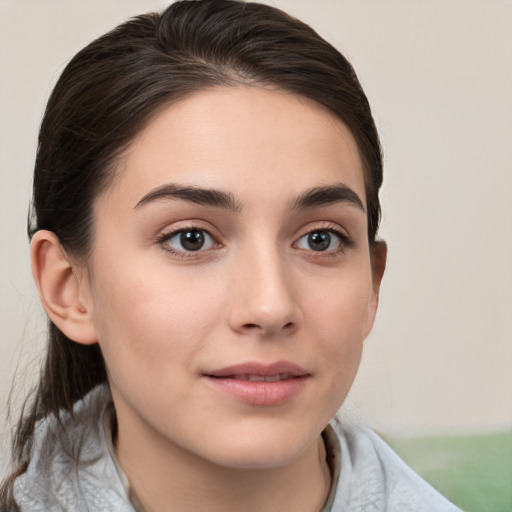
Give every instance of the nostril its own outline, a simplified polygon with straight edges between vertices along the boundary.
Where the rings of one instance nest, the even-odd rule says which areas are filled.
[[[262,325],[255,323],[247,323],[242,326],[246,330],[260,330],[266,332],[272,332],[280,329],[274,329],[273,327],[269,326]],[[283,325],[281,329],[284,330],[289,331],[294,329],[295,323],[293,322],[289,322],[284,325]]]

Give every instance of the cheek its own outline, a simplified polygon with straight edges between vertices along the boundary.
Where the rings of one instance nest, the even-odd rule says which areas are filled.
[[[219,316],[216,311],[219,306],[219,301],[213,299],[211,290],[216,288],[203,281],[199,287],[188,279],[185,273],[166,273],[161,270],[148,270],[148,265],[141,264],[123,265],[119,264],[109,272],[95,277],[94,321],[97,328],[99,341],[110,371],[112,365],[145,368],[155,372],[163,367],[162,362],[168,361],[175,365],[191,360],[196,353],[201,350],[202,342],[213,328]]]
[[[372,299],[372,285],[370,273],[363,265],[361,269],[348,270],[347,275],[334,276],[323,288],[309,291],[306,298],[308,304],[307,309],[319,334],[319,338],[344,340],[346,345],[352,340],[356,343],[363,340],[366,334]]]
[[[326,289],[313,291],[307,295],[308,306],[306,310],[310,321],[305,323],[310,330],[309,337],[314,337],[317,350],[323,353],[323,368],[331,378],[331,385],[346,392],[350,386],[357,372],[361,358],[364,340],[368,332],[368,326],[371,321],[370,317],[372,294],[371,273],[363,267],[350,272],[350,277],[339,275],[338,279],[332,279]]]

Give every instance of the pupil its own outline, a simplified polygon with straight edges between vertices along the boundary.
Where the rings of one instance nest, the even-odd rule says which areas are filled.
[[[330,234],[327,232],[317,232],[309,235],[308,238],[308,242],[311,249],[315,251],[322,251],[328,248],[330,244],[331,238]]]
[[[180,241],[182,245],[186,250],[193,251],[199,250],[204,244],[204,237],[203,233],[197,230],[191,230],[189,231],[185,231],[181,233],[180,237]]]

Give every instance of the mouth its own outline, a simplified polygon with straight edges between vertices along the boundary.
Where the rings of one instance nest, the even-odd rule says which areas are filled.
[[[296,364],[284,361],[280,361],[272,364],[265,364],[254,362],[245,363],[207,372],[203,376],[212,388],[237,400],[251,405],[270,406],[281,404],[290,400],[300,393],[311,375],[307,371]]]
[[[272,376],[254,375],[232,375],[225,377],[218,377],[212,376],[212,378],[222,378],[233,379],[252,382],[276,382],[280,381],[287,380],[293,377],[286,373],[280,374]]]

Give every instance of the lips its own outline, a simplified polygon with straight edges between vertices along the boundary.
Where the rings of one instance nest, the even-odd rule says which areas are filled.
[[[251,375],[250,374],[246,375],[236,375],[225,378],[231,378],[239,380],[246,380],[252,382],[275,382],[291,378],[290,374],[284,373],[285,374],[280,374],[273,376]]]
[[[264,364],[256,362],[250,362],[231,366],[205,373],[204,378],[214,389],[228,395],[237,400],[254,405],[278,405],[291,399],[301,391],[310,375],[306,370],[293,363],[285,361],[281,361],[271,364]]]
[[[255,362],[251,362],[239,364],[212,371],[207,373],[208,376],[220,378],[241,378],[245,376],[264,377],[286,376],[291,378],[307,376],[308,372],[299,366],[293,363],[285,361],[280,361],[271,364],[267,364]]]

